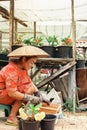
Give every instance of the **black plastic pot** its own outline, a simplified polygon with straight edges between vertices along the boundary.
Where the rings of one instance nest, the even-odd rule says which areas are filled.
[[[12,45],[12,51],[18,48],[24,46],[22,45]]]
[[[55,47],[51,46],[41,46],[40,48],[49,54],[50,57],[54,57],[54,55]]]
[[[57,118],[56,115],[51,114],[47,114],[45,118],[41,121],[41,130],[54,130],[54,127],[56,119]]]
[[[5,54],[1,53],[0,56],[0,60],[8,61],[9,58],[6,56],[9,54]]]
[[[77,61],[76,66],[77,70],[79,68],[85,68],[86,67],[85,62],[85,60],[77,60],[76,63]]]
[[[59,47],[55,47],[55,58],[72,58],[72,47],[70,46],[57,46]]]
[[[22,119],[19,117],[17,117],[18,121],[18,130],[23,130],[22,127]]]
[[[22,130],[39,130],[39,122],[37,121],[32,121],[22,120]]]

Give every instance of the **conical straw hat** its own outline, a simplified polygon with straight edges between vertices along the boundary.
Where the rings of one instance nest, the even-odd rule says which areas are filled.
[[[22,46],[24,47],[20,47],[16,49],[10,53],[9,52],[8,57],[13,57],[26,56],[31,56],[29,57],[33,56],[37,56],[39,58],[48,57],[49,56],[48,53],[47,53],[41,49],[37,47],[33,46]]]

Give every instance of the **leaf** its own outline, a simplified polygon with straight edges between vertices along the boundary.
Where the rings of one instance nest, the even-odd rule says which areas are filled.
[[[30,108],[33,109],[34,109],[34,104],[30,104]]]
[[[40,104],[42,103],[38,104],[34,107],[36,108],[40,108],[42,104]]]

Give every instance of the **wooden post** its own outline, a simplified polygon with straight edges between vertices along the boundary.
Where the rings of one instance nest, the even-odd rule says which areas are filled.
[[[74,17],[74,0],[71,0],[71,6],[72,18],[72,33],[73,45],[73,57],[75,61],[76,51],[76,25]]]
[[[34,38],[36,38],[36,22],[34,22]]]
[[[16,42],[17,39],[17,21],[15,19],[15,27],[14,36]],[[14,44],[15,44],[15,43],[14,42]]]
[[[9,25],[9,48],[11,52],[12,45],[14,44],[14,0],[10,0],[10,12]]]
[[[76,28],[74,16],[74,0],[71,0],[71,6],[72,20],[72,32],[73,46],[73,58],[75,62],[76,50]],[[73,94],[73,113],[75,113],[76,99],[76,68],[74,65],[72,72],[72,80],[71,84],[72,82],[73,92],[72,90]]]
[[[0,50],[2,47],[2,32],[0,30]]]

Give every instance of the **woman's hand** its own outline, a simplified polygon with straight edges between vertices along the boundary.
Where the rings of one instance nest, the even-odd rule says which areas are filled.
[[[34,93],[34,96],[38,97],[42,100],[40,101],[47,103],[49,105],[50,104],[50,100],[47,100],[49,99],[45,97],[38,91]]]

